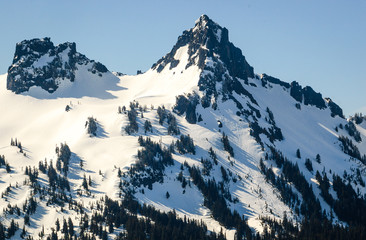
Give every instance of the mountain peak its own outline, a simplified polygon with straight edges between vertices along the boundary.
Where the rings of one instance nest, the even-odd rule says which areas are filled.
[[[215,25],[218,26],[217,24],[210,19],[207,15],[204,14],[202,15],[195,21],[195,25],[194,30],[202,29],[206,29],[204,28],[208,27]]]
[[[188,46],[188,61],[186,68],[194,65],[198,66],[201,70],[205,69],[207,60],[213,58],[222,61],[229,72],[231,76],[240,78],[245,80],[249,77],[254,78],[254,73],[253,68],[248,64],[240,49],[236,47],[229,41],[228,34],[228,30],[213,21],[206,15],[201,15],[195,23],[195,26],[189,30],[184,31],[171,51],[152,66],[152,69],[161,72],[165,67],[169,65],[169,69],[171,69],[178,65],[178,63],[184,59],[175,59],[174,57],[179,49],[184,46]]]
[[[206,14],[202,14],[195,22],[196,26],[198,23],[205,23],[205,22],[207,23],[208,21],[212,21]]]
[[[29,40],[24,40],[16,44],[16,48],[12,64],[8,69],[7,84],[7,89],[17,93],[27,92],[32,86],[38,86],[50,93],[54,92],[63,81],[69,80],[70,82],[74,82],[78,66],[91,64],[87,70],[94,74],[98,73],[99,76],[108,71],[106,67],[100,63],[88,59],[85,55],[81,54],[76,51],[76,44],[73,42],[66,42],[55,46],[49,37],[37,38]]]
[[[218,24],[212,20],[206,15],[201,15],[199,19],[197,19],[195,23],[195,27],[191,30],[195,34],[195,38],[201,41],[202,45],[207,45],[208,48],[216,47],[214,46],[221,43],[221,42],[226,43],[228,42],[228,31],[227,29],[222,27]]]

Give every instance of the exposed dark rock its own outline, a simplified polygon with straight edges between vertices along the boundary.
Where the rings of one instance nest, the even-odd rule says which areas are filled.
[[[263,74],[261,79],[263,80],[261,81],[264,81],[272,83],[277,84],[286,88],[290,88],[290,84],[286,82],[281,81],[281,80],[265,74]]]
[[[209,100],[213,94],[215,98],[218,94],[216,88],[216,82],[223,82],[224,85],[222,89],[223,93],[231,93],[234,91],[239,94],[243,94],[249,97],[251,101],[255,101],[248,91],[243,88],[241,80],[247,83],[249,77],[254,79],[254,73],[253,69],[247,62],[240,49],[235,47],[229,40],[228,35],[228,30],[220,26],[214,22],[205,15],[202,15],[196,23],[194,28],[186,31],[179,37],[177,43],[169,53],[151,67],[160,73],[167,65],[171,69],[175,68],[179,63],[178,59],[173,59],[178,49],[183,46],[188,46],[188,62],[186,68],[196,64],[201,70],[205,70],[201,75],[198,84],[200,91],[204,91],[207,96],[202,103],[205,108],[209,106]],[[214,65],[208,64],[208,61]],[[209,72],[214,74],[205,74]]]
[[[120,77],[120,76],[124,76],[126,74],[119,72],[112,72],[115,76]]]
[[[305,105],[311,105],[315,106],[320,109],[322,109],[326,108],[325,102],[321,94],[314,91],[310,86],[305,86],[307,87],[303,88],[295,81],[294,80],[291,84],[290,95],[297,101],[301,103],[302,103],[303,99]]]
[[[221,121],[219,120],[217,120],[218,127],[221,128],[223,127],[223,125]]]
[[[343,114],[343,110],[335,103],[329,98],[325,98],[325,100],[326,100],[331,111],[331,116],[333,117],[338,116],[342,118],[344,118]]]
[[[181,95],[176,97],[176,104],[174,107],[173,111],[179,115],[187,114],[186,115],[185,117],[188,123],[194,124],[197,122],[196,109],[197,104],[199,103],[199,99],[198,95],[192,94],[188,94],[187,96]]]
[[[68,80],[72,82],[75,80],[75,72],[78,68],[78,65],[85,65],[92,63],[91,67],[88,70],[94,74],[101,75],[109,70],[102,64],[89,59],[76,51],[76,44],[68,42],[56,46],[51,42],[50,38],[44,38],[40,39],[25,40],[17,44],[12,65],[8,68],[7,85],[7,89],[17,93],[21,93],[29,90],[30,87],[35,86],[39,86],[50,93],[56,91],[61,81]]]
[[[179,60],[174,59],[171,61],[170,68],[170,69],[174,68],[179,64]]]
[[[301,106],[300,103],[296,103],[295,106],[297,109],[301,110]]]
[[[189,104],[189,100],[183,95],[180,95],[176,97],[176,105],[174,107],[174,112],[178,114],[178,115],[182,115],[186,112],[186,108],[187,110]]]
[[[291,83],[290,95],[297,101],[301,103],[302,103],[303,98],[302,93],[302,87],[297,83],[299,82],[294,81],[292,82]]]
[[[305,105],[313,105],[321,109],[326,108],[325,102],[320,93],[316,93],[310,86],[306,86],[303,90],[304,102]]]
[[[96,70],[102,73],[104,73],[108,71],[108,69],[102,64],[98,62],[95,62],[93,66],[95,69]]]
[[[206,95],[204,95],[201,99],[201,104],[203,108],[206,108],[210,106],[210,98]]]

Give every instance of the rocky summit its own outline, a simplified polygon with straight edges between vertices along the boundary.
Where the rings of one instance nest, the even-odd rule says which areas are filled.
[[[75,73],[80,65],[89,65],[88,70],[94,74],[101,75],[109,70],[102,64],[89,59],[76,51],[76,44],[68,42],[60,44],[56,46],[51,42],[50,38],[26,40],[16,44],[16,48],[12,65],[8,68],[7,85],[7,89],[17,93],[27,92],[32,86],[38,86],[50,93],[56,91],[60,84],[64,81],[75,82]]]

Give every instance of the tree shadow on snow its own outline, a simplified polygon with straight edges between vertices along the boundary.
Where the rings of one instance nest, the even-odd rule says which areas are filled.
[[[104,130],[104,126],[101,123],[97,122],[97,129],[96,136],[94,137],[101,138],[108,138],[108,133]]]
[[[71,153],[71,156],[69,164],[69,170],[67,176],[70,179],[75,180],[79,180],[83,178],[83,176],[80,176],[81,171],[82,172],[86,173],[88,172],[83,169],[85,168],[81,168],[80,164],[81,160],[82,162],[86,162],[80,158],[77,154],[73,153]],[[89,171],[93,173],[95,172]]]

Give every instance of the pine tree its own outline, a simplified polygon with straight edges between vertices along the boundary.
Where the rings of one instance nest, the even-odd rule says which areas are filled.
[[[10,173],[11,172],[11,168],[9,164],[10,163],[6,163],[6,169],[7,173]]]
[[[84,175],[82,185],[85,190],[88,190],[88,184],[85,173]]]
[[[59,231],[60,229],[60,223],[58,217],[55,223],[56,227],[56,231]]]
[[[316,160],[320,165],[321,161],[321,158],[319,154],[317,154],[316,156]]]
[[[310,159],[308,158],[306,158],[305,163],[306,168],[311,172],[313,171],[313,167]]]
[[[23,240],[25,238],[26,234],[25,225],[23,225],[23,229],[21,235],[20,236]],[[1,238],[0,237],[0,239],[1,239]]]
[[[152,132],[152,125],[150,121],[149,120],[145,120],[144,127],[145,135],[148,131]]]
[[[80,169],[83,169],[84,163],[83,165],[83,161],[84,160],[80,159],[80,163],[79,166],[80,164]]]
[[[97,122],[96,118],[90,117],[88,117],[86,124],[85,124],[87,128],[87,133],[91,136],[96,136],[97,126]]]
[[[6,230],[2,223],[0,221],[0,239],[5,239],[6,235],[5,230],[6,232]]]
[[[68,219],[68,232],[70,236],[73,236],[74,234],[74,226],[72,221],[70,217]]]
[[[69,233],[68,232],[68,228],[66,219],[64,219],[63,223],[63,227],[61,232],[65,234]]]
[[[229,153],[231,157],[234,157],[234,152],[232,146],[231,147],[230,143],[228,139],[228,137],[223,131],[222,137],[222,141],[224,145],[224,149]]]
[[[301,159],[301,156],[300,149],[297,149],[296,153],[296,157],[300,159]]]
[[[42,225],[42,228],[40,234],[39,232],[39,237],[42,239],[43,238],[45,234],[44,229],[44,225]]]

